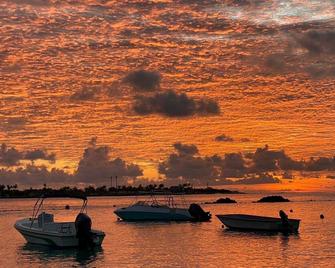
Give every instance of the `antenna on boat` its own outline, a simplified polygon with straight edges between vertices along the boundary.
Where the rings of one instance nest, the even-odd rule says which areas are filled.
[[[118,189],[118,187],[117,176],[115,176],[116,182],[116,189]]]
[[[113,186],[113,176],[111,176],[110,179],[110,183],[111,187],[110,185],[111,189]]]

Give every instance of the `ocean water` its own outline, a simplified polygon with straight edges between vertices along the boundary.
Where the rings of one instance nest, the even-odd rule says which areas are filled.
[[[21,235],[14,229],[13,225],[17,219],[30,216],[35,199],[24,199],[0,200],[0,267],[335,267],[335,195],[295,193],[283,195],[294,201],[289,203],[259,204],[254,202],[262,196],[258,194],[245,194],[228,196],[237,200],[238,204],[203,204],[209,201],[214,201],[222,195],[194,195],[186,197],[187,202],[198,202],[213,214],[238,213],[246,213],[260,215],[277,216],[279,210],[284,209],[291,218],[301,218],[300,234],[287,236],[280,234],[273,234],[249,232],[239,232],[223,229],[218,219],[214,216],[211,222],[201,223],[188,223],[165,222],[130,223],[119,221],[113,212],[117,207],[124,206],[135,201],[136,197],[107,197],[89,198],[88,213],[92,219],[94,228],[103,230],[107,235],[101,248],[91,251],[72,249],[55,249],[47,247],[27,244]],[[80,206],[80,201],[64,199],[53,199],[46,202],[45,209],[55,214],[56,220],[68,220],[75,216]],[[70,204],[71,208],[68,212],[64,208],[65,204]],[[324,220],[320,219],[320,213],[325,215]]]

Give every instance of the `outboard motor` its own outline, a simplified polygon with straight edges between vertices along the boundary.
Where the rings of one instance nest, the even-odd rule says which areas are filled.
[[[93,240],[91,230],[92,222],[89,216],[83,213],[79,213],[76,218],[75,222],[76,234],[77,239],[78,237],[79,247],[88,247],[93,246]]]
[[[201,207],[200,205],[193,203],[192,203],[189,208],[189,212],[194,219],[194,221],[209,221],[211,218],[211,214],[209,212],[205,212]]]
[[[282,223],[282,228],[284,233],[287,233],[291,231],[291,227],[288,219],[288,215],[282,210],[280,210],[279,213]]]

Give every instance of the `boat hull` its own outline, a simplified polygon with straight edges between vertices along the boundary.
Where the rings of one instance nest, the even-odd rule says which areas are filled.
[[[283,224],[283,222],[281,218],[266,217],[250,215],[242,214],[227,214],[225,215],[216,215],[218,218],[227,228],[241,230],[259,231],[280,232],[297,232],[299,228],[300,220],[296,219],[288,219],[288,225]]]
[[[194,219],[190,214],[187,209],[171,208],[159,208],[149,207],[144,209],[139,207],[140,208],[134,207],[127,208],[123,208],[117,209],[114,213],[120,218],[125,221],[190,221]]]
[[[23,236],[28,243],[35,244],[64,248],[65,247],[78,247],[79,243],[78,239],[75,234],[64,234],[52,232],[47,232],[44,230],[39,230],[35,228],[29,228],[26,220],[16,222],[14,226],[19,233]],[[94,246],[101,246],[105,236],[103,232],[92,230],[93,242]]]

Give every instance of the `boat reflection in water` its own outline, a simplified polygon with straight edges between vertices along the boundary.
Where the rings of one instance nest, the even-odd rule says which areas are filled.
[[[69,262],[69,261],[77,264],[81,266],[97,261],[102,261],[104,257],[104,253],[102,247],[86,248],[56,248],[48,247],[41,245],[27,243],[27,244],[18,248],[18,258],[22,260],[23,263],[41,263],[50,264],[50,260],[56,263]]]
[[[119,208],[113,212],[120,218],[125,221],[208,221],[211,219],[211,215],[209,212],[205,212],[198,204],[192,204],[188,207],[185,200],[183,196],[179,196],[183,204],[177,205],[175,202],[175,198],[171,195],[165,195],[165,199],[162,201],[158,201],[155,195],[152,195],[149,200],[135,202],[135,203],[127,207]]]

